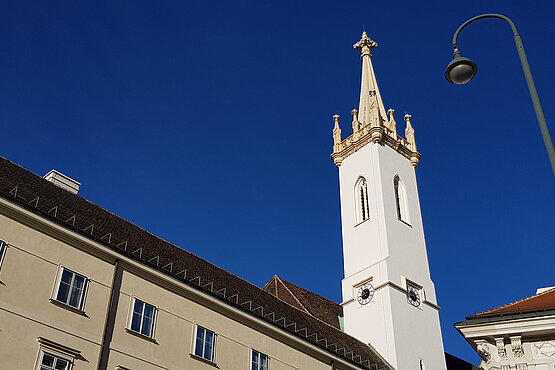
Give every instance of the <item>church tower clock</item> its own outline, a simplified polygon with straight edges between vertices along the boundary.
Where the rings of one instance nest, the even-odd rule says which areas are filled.
[[[420,155],[417,151],[410,115],[405,114],[405,139],[398,134],[393,109],[385,110],[372,65],[370,52],[378,45],[363,32],[362,37],[353,47],[362,53],[362,73],[359,108],[352,111],[352,135],[342,140],[338,114],[334,116],[332,161],[339,168],[344,267],[342,290],[345,331],[360,340],[373,346],[396,369],[441,370],[446,368],[434,285],[430,276],[414,167],[418,165]]]

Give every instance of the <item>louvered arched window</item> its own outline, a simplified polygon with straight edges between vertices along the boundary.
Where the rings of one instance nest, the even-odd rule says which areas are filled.
[[[405,186],[397,174],[394,178],[394,188],[396,204],[397,213],[398,219],[410,225],[410,221],[408,209],[408,204]]]
[[[357,224],[366,220],[370,218],[368,198],[368,193],[367,184],[366,180],[361,176],[357,181],[355,185],[355,194],[356,214],[356,218]]]

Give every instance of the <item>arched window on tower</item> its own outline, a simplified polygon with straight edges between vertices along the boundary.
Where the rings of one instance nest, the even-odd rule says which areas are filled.
[[[407,200],[406,191],[403,183],[400,179],[397,174],[394,178],[394,186],[396,205],[398,219],[410,225],[410,221],[408,209],[408,204]]]
[[[355,194],[356,214],[356,218],[357,224],[362,222],[370,218],[369,208],[368,197],[367,183],[364,177],[360,177],[357,181],[355,187]]]

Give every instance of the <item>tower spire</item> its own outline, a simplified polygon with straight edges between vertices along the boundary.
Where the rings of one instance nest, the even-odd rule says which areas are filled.
[[[364,31],[360,40],[352,47],[361,52],[362,66],[362,72],[360,96],[358,114],[358,120],[362,126],[370,125],[378,128],[382,123],[387,122],[385,109],[378,87],[371,61],[372,56],[370,51],[377,47],[377,43],[368,37],[366,31]]]
[[[359,109],[352,110],[352,126],[353,134],[341,140],[338,118],[334,117],[335,124],[333,133],[334,143],[331,157],[336,167],[340,167],[345,159],[369,143],[379,144],[383,143],[393,149],[404,157],[410,160],[411,166],[417,167],[421,155],[416,150],[416,145],[414,141],[414,132],[409,117],[406,130],[407,140],[400,136],[397,132],[396,122],[393,117],[393,108],[386,112],[377,83],[371,60],[371,51],[377,47],[377,43],[368,37],[366,31],[363,31],[361,39],[352,46],[361,53],[362,65],[362,73],[360,94]]]

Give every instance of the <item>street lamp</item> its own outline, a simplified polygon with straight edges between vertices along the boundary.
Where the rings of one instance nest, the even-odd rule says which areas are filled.
[[[520,59],[535,111],[542,135],[548,154],[554,174],[555,174],[555,151],[547,125],[528,62],[520,34],[518,33],[514,24],[508,17],[500,14],[483,14],[472,18],[463,23],[455,32],[453,39],[453,46],[454,50],[453,59],[449,64],[445,72],[445,76],[448,81],[455,84],[464,84],[470,81],[477,73],[477,67],[475,63],[469,59],[462,57],[461,53],[457,47],[457,38],[462,29],[471,23],[480,19],[487,18],[497,18],[506,21],[510,26],[513,32],[513,37]]]

